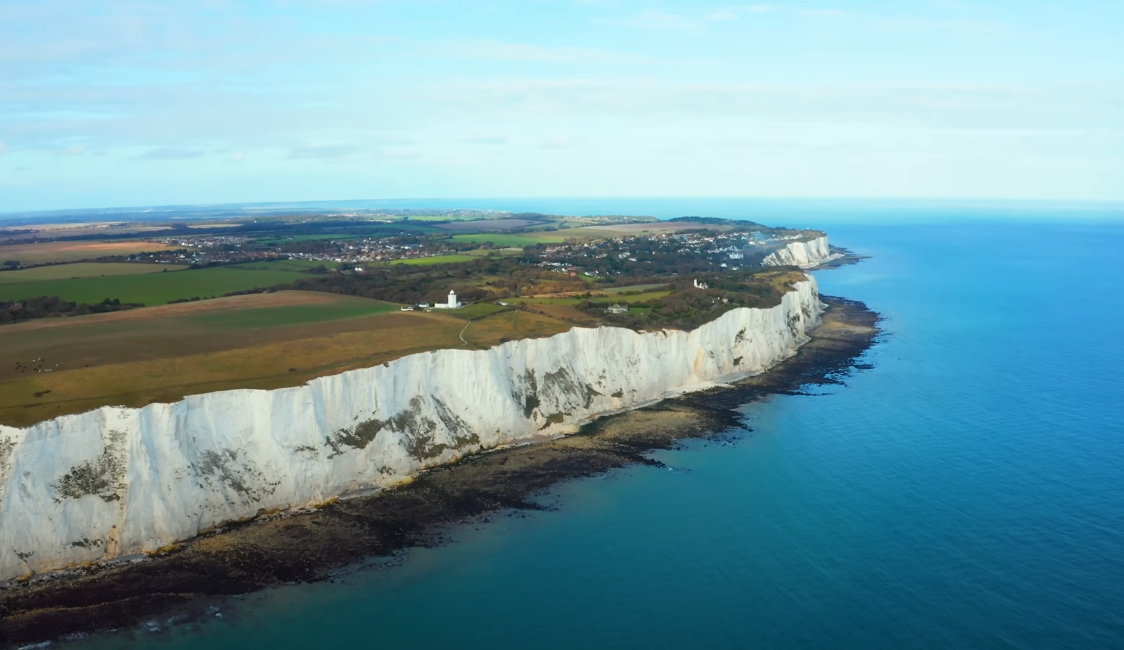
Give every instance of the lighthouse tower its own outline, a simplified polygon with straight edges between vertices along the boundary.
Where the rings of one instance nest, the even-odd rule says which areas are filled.
[[[459,308],[460,304],[457,300],[457,298],[454,290],[450,290],[448,297],[448,309],[455,309]]]

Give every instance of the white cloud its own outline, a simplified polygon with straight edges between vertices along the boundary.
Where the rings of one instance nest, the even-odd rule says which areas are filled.
[[[484,145],[502,145],[507,143],[508,141],[506,137],[498,135],[488,135],[486,136],[478,136],[462,138],[458,141],[465,144]]]
[[[575,138],[563,136],[564,137],[556,137],[548,139],[541,144],[541,147],[547,149],[564,149],[572,147],[576,142]]]
[[[64,149],[59,153],[64,156],[75,157],[85,155],[85,149],[80,146],[71,146]]]
[[[429,52],[444,53],[457,58],[469,58],[502,61],[573,64],[632,63],[647,61],[647,57],[597,48],[559,47],[545,47],[520,43],[493,41],[475,41],[466,43],[439,45],[430,45],[423,48]]]
[[[2,155],[6,153],[9,149],[5,143],[1,141],[0,142],[0,155]]]
[[[202,157],[206,152],[201,149],[186,147],[161,147],[151,150],[139,156],[140,159],[157,160],[179,160],[197,158]]]
[[[715,22],[735,20],[739,18],[739,14],[735,11],[723,10],[721,11],[716,11],[706,15],[705,20]]]
[[[334,144],[312,143],[313,144],[304,145],[291,148],[288,157],[291,159],[336,159],[354,157],[359,153],[359,149],[355,145],[347,144]]]
[[[850,12],[835,8],[819,8],[815,9],[811,9],[801,10],[797,12],[799,15],[810,18],[838,18],[850,15]]]
[[[702,22],[686,18],[679,14],[671,13],[659,8],[646,10],[629,18],[614,20],[610,22],[634,28],[665,31],[675,31],[687,33],[696,33],[702,30],[703,26]]]

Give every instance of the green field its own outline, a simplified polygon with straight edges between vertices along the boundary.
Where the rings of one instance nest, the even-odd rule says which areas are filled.
[[[452,236],[453,241],[475,243],[490,243],[501,246],[512,247],[520,247],[548,243],[559,243],[565,240],[564,236],[548,235],[535,236],[512,234],[465,234]]]
[[[362,298],[340,296],[336,301],[330,304],[293,305],[195,315],[185,320],[199,326],[221,331],[227,330],[298,325],[357,317],[389,312],[397,310],[398,306],[390,303]]]
[[[457,310],[451,310],[447,312],[449,315],[468,320],[472,320],[506,310],[509,308],[500,305],[489,303],[477,303],[469,305]]]
[[[614,287],[602,289],[603,292],[607,294],[616,294],[628,292],[644,292],[663,288],[667,284],[646,284],[621,287]]]
[[[427,265],[473,261],[478,256],[452,254],[446,255],[418,258],[395,260],[390,263],[396,264]]]
[[[187,268],[182,265],[149,264],[137,263],[74,263],[36,267],[21,270],[0,272],[0,285],[49,280],[57,280],[84,277],[112,276],[157,273],[167,270],[172,271]]]
[[[119,299],[123,302],[150,305],[164,304],[172,300],[196,297],[220,296],[230,292],[269,287],[307,277],[307,274],[280,270],[246,270],[229,267],[214,268],[134,275],[126,275],[29,282],[0,285],[0,300],[9,301],[41,296],[57,296],[64,300],[81,303],[97,303],[107,298]]]
[[[331,261],[303,260],[278,260],[280,261],[258,262],[248,262],[232,265],[228,268],[233,268],[255,270],[274,270],[300,272],[319,266],[323,266],[330,269],[339,267],[339,263]]]
[[[343,240],[357,239],[361,235],[329,234],[310,234],[306,235],[295,235],[287,237],[269,237],[256,240],[258,243],[267,244],[276,244],[292,242],[318,241]]]
[[[596,302],[603,302],[607,300],[630,304],[655,300],[665,297],[671,293],[670,291],[653,291],[632,295],[592,296],[589,300]],[[578,295],[577,297],[527,297],[509,298],[507,302],[529,304],[572,305],[577,305],[587,299]]]
[[[517,297],[504,300],[511,303],[532,304],[570,305],[578,305],[585,299],[574,297],[552,297],[548,298],[528,297]]]
[[[617,295],[613,296],[614,300],[631,304],[641,302],[646,302],[663,298],[670,295],[671,291],[657,291],[653,292],[648,292],[632,295]]]
[[[410,215],[408,221],[461,221],[472,220],[453,216],[427,215]],[[392,220],[401,221],[407,221],[407,217],[400,216],[398,217],[391,217]]]

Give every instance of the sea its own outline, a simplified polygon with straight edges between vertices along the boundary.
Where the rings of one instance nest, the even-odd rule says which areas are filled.
[[[155,619],[144,629],[84,639],[75,648],[307,649],[312,648],[643,648],[649,650],[692,648],[879,650],[928,649],[1120,649],[1124,647],[1124,279],[1124,211],[1120,207],[1055,204],[846,203],[713,200],[456,201],[448,205],[548,212],[719,216],[826,229],[833,243],[870,257],[857,265],[815,273],[822,292],[863,301],[883,316],[884,334],[844,383],[745,405],[745,429],[725,442],[697,442],[652,454],[667,467],[633,467],[561,485],[540,498],[547,511],[507,513],[449,531],[453,541],[352,570],[329,582],[285,587],[220,603],[204,620],[187,623]]]

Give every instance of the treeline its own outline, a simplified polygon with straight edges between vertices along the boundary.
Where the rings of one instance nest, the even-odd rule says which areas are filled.
[[[328,273],[273,286],[268,290],[292,290],[321,291],[407,304],[445,302],[449,290],[455,290],[460,300],[466,302],[501,299],[532,291],[539,292],[571,290],[587,286],[579,280],[524,263],[525,259],[514,257],[483,257],[470,262],[424,265],[393,264],[382,266],[365,266],[362,273]]]
[[[465,302],[474,302],[492,297],[492,292],[479,288],[463,286],[463,279],[452,273],[430,273],[399,276],[380,269],[363,273],[347,273],[329,274],[295,281],[287,285],[279,286],[273,289],[284,289],[327,292],[407,304],[444,302],[450,290],[456,290],[459,299]]]
[[[44,318],[78,316],[90,314],[125,310],[145,306],[137,303],[123,303],[118,299],[106,299],[99,303],[94,304],[69,302],[61,299],[57,296],[43,296],[19,301],[7,302],[0,301],[0,323],[8,323],[27,320]]]

